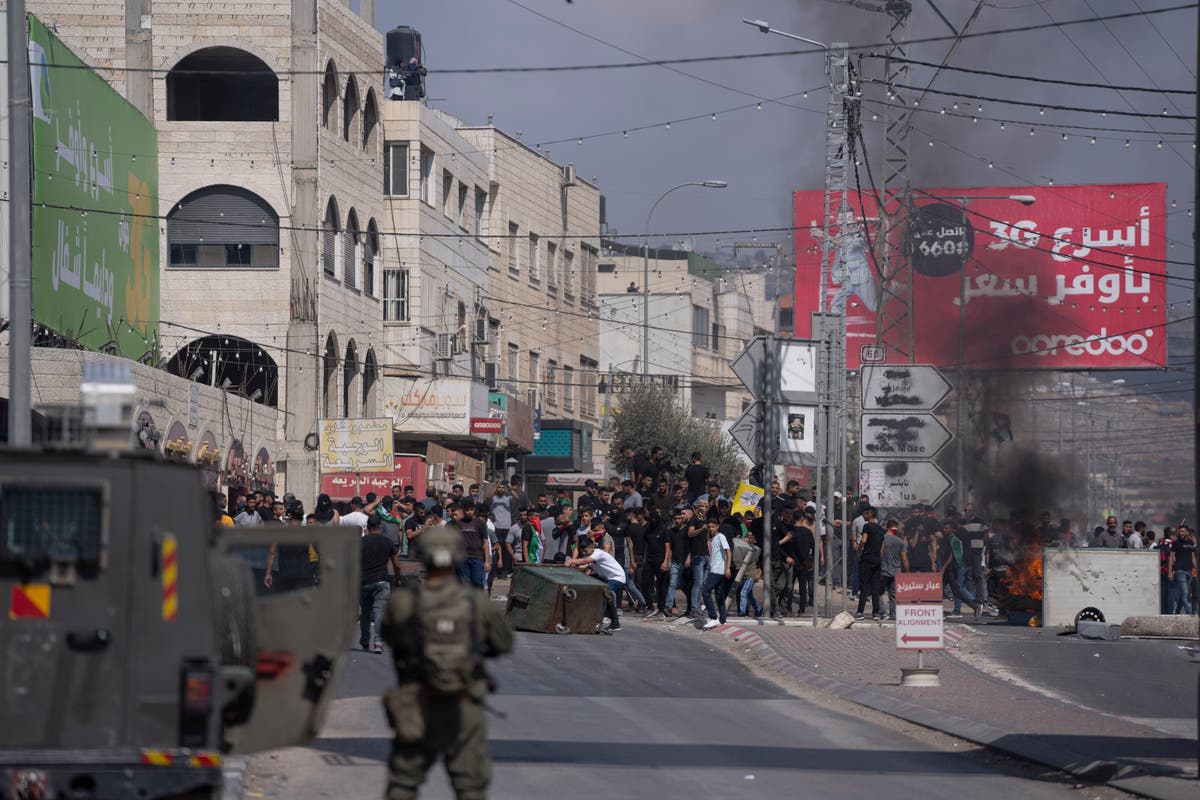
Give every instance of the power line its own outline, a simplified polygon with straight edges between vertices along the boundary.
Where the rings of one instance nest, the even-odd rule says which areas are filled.
[[[1152,88],[1144,86],[1121,85],[1075,81],[1037,76],[1031,76],[940,64],[916,59],[904,59],[891,57],[891,60],[921,66],[957,72],[1011,80],[1087,88],[1108,89],[1119,91],[1132,91],[1154,93],[1187,95],[1194,96],[1196,93],[1194,89],[1174,89]],[[880,54],[868,53],[862,57],[876,59],[889,58]]]

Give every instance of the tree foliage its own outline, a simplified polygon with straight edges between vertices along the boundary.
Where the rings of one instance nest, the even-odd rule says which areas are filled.
[[[745,475],[745,467],[736,444],[713,422],[694,418],[672,390],[662,387],[635,386],[622,399],[620,412],[614,416],[613,436],[610,451],[610,461],[622,470],[628,469],[622,451],[627,446],[646,454],[655,444],[663,447],[677,477],[681,477],[683,469],[690,463],[691,452],[700,452],[703,462],[723,488],[732,490]]]

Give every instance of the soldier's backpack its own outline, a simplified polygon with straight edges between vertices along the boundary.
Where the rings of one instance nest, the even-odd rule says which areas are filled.
[[[435,599],[421,587],[413,589],[412,620],[410,624],[409,660],[419,669],[426,685],[436,693],[443,695],[465,695],[474,684],[484,677],[482,652],[478,628],[478,592],[470,588]]]

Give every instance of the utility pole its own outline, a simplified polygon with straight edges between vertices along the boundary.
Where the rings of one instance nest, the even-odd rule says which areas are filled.
[[[761,442],[762,453],[761,458],[765,488],[763,500],[762,550],[763,554],[763,607],[765,616],[770,619],[775,611],[772,600],[773,577],[772,572],[772,505],[771,486],[774,470],[773,460],[777,442],[775,423],[775,394],[779,389],[777,381],[773,381],[778,343],[776,332],[766,335],[765,350],[762,369],[762,391],[763,427]]]
[[[28,447],[32,445],[31,415],[32,279],[31,239],[32,181],[32,110],[28,50],[28,27],[25,0],[9,0],[7,8],[8,87],[9,97],[10,145],[8,157],[10,182],[9,301],[9,365],[8,444],[13,447]]]
[[[1193,409],[1192,421],[1194,428],[1193,444],[1194,450],[1194,470],[1200,470],[1200,406],[1197,402],[1200,397],[1200,319],[1200,269],[1194,269],[1193,282]],[[1193,153],[1194,208],[1200,209],[1200,124],[1197,124]],[[1200,775],[1200,688],[1198,688],[1197,703],[1197,768]],[[1192,484],[1194,488],[1194,508],[1200,511],[1200,482],[1194,478]],[[1193,214],[1193,242],[1199,241],[1196,219],[1199,212]],[[1197,43],[1200,47],[1200,14],[1197,18]],[[1197,71],[1197,92],[1200,93],[1200,71]],[[1194,656],[1200,653],[1200,641],[1198,641]],[[1200,123],[1200,108],[1196,118]],[[1200,687],[1200,674],[1198,674],[1198,687]],[[1195,611],[1200,615],[1200,606]]]

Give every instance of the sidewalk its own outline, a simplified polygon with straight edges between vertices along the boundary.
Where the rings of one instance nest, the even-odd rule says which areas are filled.
[[[1075,774],[1090,782],[1106,782],[1124,791],[1165,800],[1200,797],[1200,787],[1196,780],[1196,740],[1171,736],[1120,717],[1089,710],[1038,694],[988,674],[955,656],[954,650],[963,638],[977,634],[967,625],[951,625],[946,628],[946,652],[926,652],[924,666],[940,668],[940,688],[899,687],[900,667],[916,666],[916,652],[895,649],[895,628],[860,622],[846,630],[767,625],[741,620],[711,631],[728,637],[742,650],[755,654],[767,667],[837,697],[1022,758]]]

